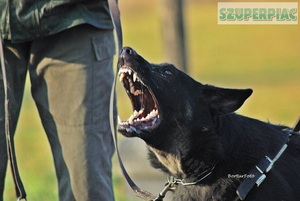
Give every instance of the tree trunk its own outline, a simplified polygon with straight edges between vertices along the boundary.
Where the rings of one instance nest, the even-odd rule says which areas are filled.
[[[183,11],[183,0],[159,0],[160,14],[162,24],[163,40],[165,50],[165,54],[167,62],[174,64],[178,68],[184,71],[187,71],[187,63],[186,52],[185,41]]]

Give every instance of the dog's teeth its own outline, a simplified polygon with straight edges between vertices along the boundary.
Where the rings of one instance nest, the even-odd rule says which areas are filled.
[[[122,81],[125,76],[125,73],[121,73],[120,76],[119,80]]]
[[[150,112],[146,117],[146,119],[149,119],[150,117]]]
[[[118,123],[121,124],[122,124],[122,121],[119,115],[118,116]]]
[[[131,85],[130,90],[130,91],[133,95],[135,93],[135,89],[133,85]]]
[[[144,109],[145,108],[141,108],[139,111],[139,114],[143,113]]]
[[[140,90],[135,90],[134,95],[137,96],[141,94],[142,94],[144,93]]]
[[[133,82],[135,82],[137,78],[137,74],[135,73],[133,73]]]
[[[149,119],[154,117],[157,116],[158,112],[156,109],[154,109],[147,115],[147,119],[148,117]]]
[[[139,115],[139,111],[138,113],[135,109],[133,115],[135,116]]]
[[[120,68],[118,72],[118,75],[121,75],[123,72],[123,68]]]
[[[152,117],[155,116],[155,110],[152,110],[150,113],[151,118]]]
[[[128,70],[128,74],[131,75],[132,73],[132,72],[129,68]]]
[[[128,71],[126,67],[122,67],[121,69],[120,67],[119,74],[124,73],[126,73]]]
[[[132,124],[133,122],[134,116],[132,114],[128,120],[129,124]]]

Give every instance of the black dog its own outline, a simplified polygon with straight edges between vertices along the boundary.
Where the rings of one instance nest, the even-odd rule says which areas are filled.
[[[123,84],[131,101],[134,112],[127,121],[119,121],[118,131],[128,137],[139,137],[145,141],[149,147],[151,164],[177,179],[179,182],[174,193],[174,200],[188,201],[192,200],[219,201],[230,201],[244,199],[248,201],[300,201],[300,137],[288,135],[287,131],[283,131],[284,127],[262,122],[261,121],[238,115],[234,113],[252,93],[252,89],[225,89],[199,83],[170,64],[150,64],[132,49],[127,47],[121,51],[118,64],[120,80]],[[272,166],[271,162],[277,154],[278,158],[270,172],[269,170]],[[289,145],[284,151],[285,144]]]

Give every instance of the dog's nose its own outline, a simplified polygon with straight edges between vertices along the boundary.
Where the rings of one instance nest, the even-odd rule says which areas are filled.
[[[120,53],[120,58],[125,59],[127,59],[131,57],[132,56],[136,56],[137,54],[132,48],[128,47],[124,47],[124,49],[123,47]]]

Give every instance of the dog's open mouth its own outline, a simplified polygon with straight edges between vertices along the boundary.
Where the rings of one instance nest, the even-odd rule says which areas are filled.
[[[138,134],[142,132],[142,131],[146,131],[150,132],[157,128],[160,123],[158,104],[156,99],[152,91],[142,81],[137,73],[129,67],[123,65],[119,70],[118,74],[119,76],[119,80],[122,82],[127,94],[132,102],[133,113],[126,122],[119,119],[118,124],[119,122],[118,130],[121,132],[135,132]]]

